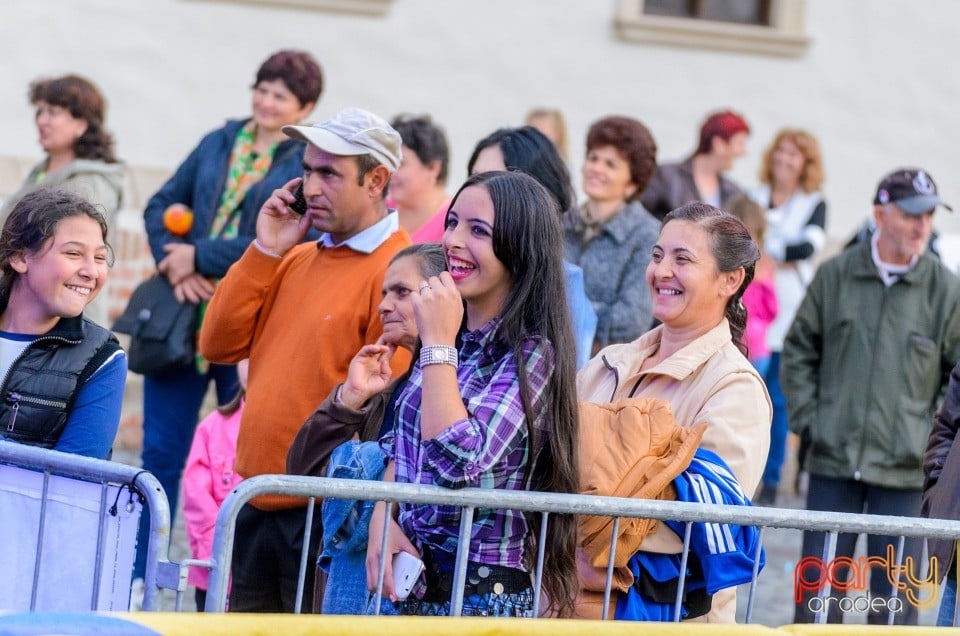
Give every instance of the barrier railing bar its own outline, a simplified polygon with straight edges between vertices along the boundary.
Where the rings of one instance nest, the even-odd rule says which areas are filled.
[[[537,492],[504,491],[472,488],[455,490],[434,486],[281,475],[262,475],[242,481],[224,501],[218,518],[214,544],[214,565],[206,606],[207,612],[223,611],[229,567],[229,556],[233,540],[232,531],[238,511],[249,499],[264,494],[282,494],[294,497],[309,497],[478,507],[558,514],[580,514],[612,517],[647,518],[685,522],[709,522],[721,518],[727,523],[745,526],[757,526],[829,532],[843,532],[955,539],[960,538],[960,521],[814,511],[800,511],[771,508],[605,497]]]
[[[758,580],[760,564],[760,558],[763,548],[763,536],[765,528],[761,526],[758,530],[757,542],[753,557],[754,561],[745,615],[745,623],[751,623],[754,604],[756,596],[756,589]]]
[[[159,564],[169,562],[168,555],[170,532],[170,510],[165,494],[157,478],[150,473],[144,472],[136,472],[133,484],[137,489],[144,493],[148,500],[151,528],[146,560],[147,566],[144,579],[144,598],[142,608],[146,611],[158,611],[160,607],[160,589],[157,583],[157,576]]]
[[[686,572],[688,560],[692,526],[692,522],[687,521],[685,526],[678,583],[674,609],[674,617],[673,622],[681,622],[681,612],[682,602],[686,580]]]
[[[156,588],[157,572],[161,563],[167,563],[170,526],[170,515],[168,502],[156,477],[138,468],[115,462],[91,458],[10,442],[0,443],[0,465],[9,465],[25,469],[44,472],[43,502],[41,506],[41,530],[46,511],[46,500],[49,493],[49,476],[59,475],[78,480],[96,483],[107,483],[120,486],[132,484],[147,497],[150,511],[151,529],[145,580],[144,610],[156,610],[160,591]],[[31,595],[31,609],[35,609],[39,571],[35,571],[34,586]]]
[[[608,620],[609,604],[612,593],[612,582],[617,545],[617,539],[619,535],[619,529],[621,521],[621,517],[617,516],[613,518],[613,524],[610,545],[610,552],[607,566],[603,600],[602,611],[602,620]]]
[[[294,611],[295,614],[300,614],[302,609],[302,598],[305,585],[306,569],[309,555],[309,551],[312,534],[312,526],[315,509],[315,498],[311,497],[308,501],[306,513],[305,527],[299,567],[296,597]]]
[[[471,533],[475,509],[471,506],[462,507],[455,566],[452,584],[452,591],[449,615],[455,617],[462,616],[464,588],[466,581],[466,572],[468,563]]]
[[[534,584],[533,617],[540,617],[539,607],[541,595],[542,577],[543,566],[545,557],[546,533],[548,525],[548,513],[541,514],[541,521],[538,542],[538,551]]]
[[[34,564],[33,581],[31,595],[30,610],[35,612],[37,599],[39,582],[40,570],[43,547],[43,539],[45,526],[50,476],[49,472],[45,471],[43,475],[40,516],[38,527],[37,545],[35,555]]]
[[[384,581],[389,527],[392,520],[392,510],[393,502],[387,500],[385,507],[384,523],[381,540],[381,548],[380,552],[381,556],[378,567],[378,573],[376,589],[374,598],[375,608],[374,616],[379,616],[381,607],[383,583]]]
[[[109,489],[107,483],[101,482],[100,500],[97,537],[96,542],[96,556],[94,566],[93,581],[90,611],[95,611],[97,607],[97,603],[99,595],[106,536],[105,532],[107,503],[107,496]]]
[[[901,568],[905,553],[905,545],[906,537],[902,536],[899,537],[895,559],[896,567],[896,572],[891,591],[890,601],[898,598],[899,590],[899,585],[901,574]],[[888,611],[887,624],[894,625],[895,616],[894,612]]]
[[[819,611],[815,613],[815,624],[826,624],[828,616],[828,608],[827,598],[831,595],[832,587],[828,576],[825,583],[818,595],[821,600]],[[822,563],[831,563],[835,557],[838,535],[838,531],[831,531],[825,537],[822,559]]]
[[[960,627],[960,606],[955,597],[954,603],[953,626],[956,627]],[[954,580],[955,586],[960,580],[960,568],[954,568]],[[956,539],[954,543],[955,554],[960,554],[960,539]],[[960,585],[956,587],[960,590]],[[947,576],[949,576],[949,568]]]
[[[315,477],[280,475],[261,475],[242,481],[228,497],[249,498],[278,491],[293,497],[308,497],[403,502],[515,510],[614,517],[647,518],[679,521],[710,522],[720,518],[731,524],[796,529],[799,518],[803,530],[826,531],[843,528],[843,532],[955,539],[960,536],[960,522],[922,518],[815,511],[784,510],[772,508],[550,493],[469,488],[454,490],[437,486]]]

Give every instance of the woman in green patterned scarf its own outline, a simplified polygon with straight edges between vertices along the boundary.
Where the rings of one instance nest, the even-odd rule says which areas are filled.
[[[259,68],[253,85],[252,117],[230,121],[205,136],[166,183],[150,200],[145,211],[145,224],[151,249],[160,272],[168,278],[178,299],[202,305],[212,296],[217,279],[221,278],[254,239],[257,212],[273,190],[302,174],[303,142],[287,139],[281,131],[282,126],[301,123],[312,111],[322,91],[322,70],[310,54],[298,51],[280,51],[270,56]],[[215,384],[219,403],[225,403],[236,393],[237,377],[234,366],[210,365],[202,361],[144,377],[143,467],[158,477],[166,492],[172,512],[176,510],[180,479],[203,398],[212,380]],[[186,206],[193,214],[192,226],[180,236],[164,227],[164,212],[172,206]],[[147,533],[141,532],[134,577],[144,576]]]

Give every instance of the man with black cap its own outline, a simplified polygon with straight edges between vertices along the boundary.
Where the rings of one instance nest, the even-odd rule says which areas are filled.
[[[923,481],[922,457],[934,414],[951,370],[960,358],[960,280],[926,249],[936,207],[953,210],[939,198],[934,180],[923,169],[903,168],[887,174],[879,184],[874,201],[874,235],[823,264],[808,289],[784,343],[781,382],[787,398],[791,431],[810,438],[810,451],[806,461],[810,476],[806,505],[809,510],[919,516]],[[905,557],[913,557],[910,569],[899,579],[909,586],[892,599],[890,578],[895,572],[896,559],[888,559],[888,544],[897,549],[896,537],[869,535],[866,552],[878,559],[870,569],[869,590],[850,580],[849,596],[883,600],[869,603],[868,622],[885,624],[890,610],[898,624],[916,623],[917,607],[909,601],[930,593],[930,581],[921,593],[915,583],[921,572],[920,541],[907,539]],[[844,609],[856,606],[818,598],[817,575],[831,570],[829,562],[796,574],[805,583],[795,610],[795,622],[811,622],[820,608],[827,609],[829,622],[841,622]],[[824,532],[804,532],[802,557],[823,556]],[[838,537],[836,557],[852,557],[857,535],[847,534]],[[830,595],[834,599],[846,594],[834,585]]]
[[[378,310],[385,271],[392,256],[411,243],[399,224],[396,212],[387,208],[385,198],[389,180],[401,163],[401,136],[380,117],[358,108],[349,108],[314,126],[284,126],[284,134],[308,142],[303,159],[303,179],[293,179],[264,202],[257,219],[256,239],[222,280],[209,304],[200,334],[200,349],[207,360],[226,364],[250,358],[245,407],[240,423],[235,469],[242,477],[285,472],[287,450],[303,423],[346,374],[351,359],[362,346],[375,343],[383,332]],[[294,611],[305,517],[303,500],[279,497],[260,497],[240,510],[233,545],[231,611]],[[399,349],[389,362],[395,374],[407,369],[410,355]],[[310,555],[315,557],[321,536],[319,513],[314,516]],[[314,568],[308,566],[304,597],[311,598]],[[318,242],[300,243],[312,227],[323,233]],[[305,207],[295,212],[296,190],[301,184]]]

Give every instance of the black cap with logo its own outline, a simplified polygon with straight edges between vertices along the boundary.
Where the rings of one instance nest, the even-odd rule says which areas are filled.
[[[952,212],[953,208],[939,198],[935,182],[925,170],[913,168],[901,168],[886,175],[879,184],[873,204],[884,204],[893,203],[907,213],[917,215],[931,211],[939,205]]]

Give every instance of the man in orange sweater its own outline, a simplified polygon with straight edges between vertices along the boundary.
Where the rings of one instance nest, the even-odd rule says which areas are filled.
[[[384,274],[391,257],[411,241],[399,226],[397,213],[387,208],[385,200],[388,185],[401,160],[401,136],[379,116],[352,107],[314,126],[284,126],[283,131],[291,137],[307,141],[302,182],[306,211],[300,215],[291,208],[300,179],[294,179],[273,193],[260,210],[256,230],[257,237],[220,283],[207,309],[199,338],[202,355],[212,362],[233,363],[248,357],[250,364],[245,411],[241,419],[235,470],[244,477],[284,472],[287,451],[301,425],[336,384],[344,380],[351,358],[363,345],[376,342],[383,329],[377,312]],[[232,611],[293,611],[305,518],[302,500],[266,496],[243,508],[238,518],[234,545],[230,607]],[[408,367],[410,355],[398,350],[391,362],[396,373]],[[322,533],[316,514],[309,554],[314,555]],[[300,243],[311,227],[324,233],[318,242]],[[308,567],[304,598],[312,597],[314,567]]]

